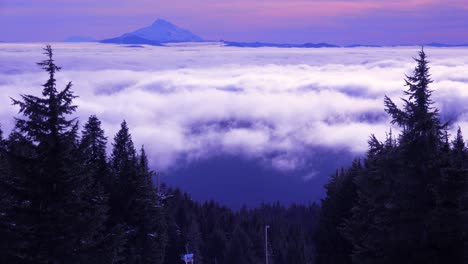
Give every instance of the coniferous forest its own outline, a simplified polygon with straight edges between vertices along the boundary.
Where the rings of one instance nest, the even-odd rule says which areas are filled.
[[[460,128],[456,135],[449,135],[448,130],[453,125],[442,121],[432,99],[430,68],[424,50],[420,51],[412,74],[405,77],[406,85],[401,108],[388,97],[384,98],[384,109],[401,132],[396,136],[389,130],[387,137],[381,141],[374,136],[370,137],[366,157],[357,158],[348,168],[338,169],[326,186],[326,195],[320,204],[282,206],[277,203],[234,211],[213,201],[202,203],[193,201],[188,194],[153,182],[155,172],[150,169],[144,146],[133,146],[130,125],[122,121],[120,129],[110,140],[106,135],[97,116],[90,116],[87,121],[74,118],[76,108],[72,82],[60,89],[56,84],[56,76],[61,68],[54,63],[52,47],[48,46],[44,50],[45,60],[37,63],[48,75],[40,96],[24,95],[11,99],[19,112],[13,130],[7,135],[0,130],[0,263],[161,263],[169,264],[182,263],[181,254],[194,253],[195,263],[232,264],[265,263],[265,227],[268,226],[268,263],[276,264],[325,263],[468,263],[468,152]],[[107,151],[108,139],[113,146]]]

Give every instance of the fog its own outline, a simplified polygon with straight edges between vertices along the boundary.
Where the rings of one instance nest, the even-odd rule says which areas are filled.
[[[83,125],[89,115],[96,114],[101,120],[110,144],[123,119],[128,122],[136,146],[144,145],[149,154],[152,166],[158,170],[165,170],[181,164],[208,159],[213,156],[227,154],[261,161],[262,166],[284,172],[303,170],[317,154],[314,149],[331,149],[361,155],[366,151],[368,138],[373,133],[383,141],[391,127],[383,106],[383,98],[386,94],[396,102],[403,96],[405,74],[411,74],[419,47],[369,48],[284,49],[278,48],[238,48],[224,47],[217,43],[203,44],[182,44],[166,47],[136,46],[130,47],[106,44],[78,44],[52,43],[57,65],[64,67],[57,76],[59,89],[72,80],[74,92],[80,97],[76,100],[78,107],[77,115]],[[459,126],[468,132],[468,48],[425,48],[431,64],[433,97],[443,119],[452,121],[452,133]],[[11,105],[10,97],[19,98],[20,94],[39,94],[47,76],[35,63],[43,59],[42,50],[43,44],[4,44],[0,45],[0,114],[3,129],[7,132],[13,127],[13,117],[19,109]],[[304,181],[313,180],[316,169],[303,176]],[[393,127],[393,132],[397,133],[399,128]]]

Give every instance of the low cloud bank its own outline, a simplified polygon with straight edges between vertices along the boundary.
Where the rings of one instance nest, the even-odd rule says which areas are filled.
[[[388,118],[383,109],[383,98],[385,94],[396,100],[403,96],[404,74],[410,74],[414,66],[412,58],[417,55],[418,47],[392,48],[283,49],[273,48],[250,49],[223,47],[216,45],[131,48],[104,44],[71,44],[53,43],[56,61],[64,70],[57,75],[60,88],[71,79],[76,94],[80,96],[76,101],[79,106],[78,115],[83,124],[91,114],[96,114],[102,122],[110,143],[122,120],[127,120],[136,145],[145,145],[154,167],[159,170],[166,170],[184,162],[202,160],[220,154],[239,155],[246,158],[261,160],[264,165],[280,171],[294,171],[309,167],[315,149],[332,149],[360,154],[365,152],[369,135],[373,133],[383,140],[390,127]],[[428,48],[427,52],[431,64],[433,97],[444,119],[451,120],[455,130],[459,125],[468,135],[468,48]],[[41,52],[42,44],[0,44],[0,116],[3,128],[8,131],[12,126],[12,117],[18,112],[8,99],[25,93],[40,94],[42,84],[48,77],[34,64],[42,59]],[[318,172],[313,171],[303,177],[305,182],[313,180]]]

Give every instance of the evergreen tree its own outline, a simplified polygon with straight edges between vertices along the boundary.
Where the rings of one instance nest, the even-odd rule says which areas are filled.
[[[390,230],[394,225],[390,219],[393,214],[398,214],[398,209],[396,206],[395,188],[392,179],[400,166],[400,161],[397,157],[398,150],[395,146],[391,134],[385,143],[378,141],[373,135],[369,141],[369,150],[362,169],[355,177],[354,182],[357,196],[353,206],[350,211],[351,213],[340,228],[340,233],[352,243],[352,251],[350,255],[353,263],[394,263],[394,257],[399,257],[394,251],[398,250],[394,248],[399,246],[397,239],[390,238],[391,235]]]
[[[13,211],[15,200],[10,191],[10,187],[15,185],[11,181],[11,177],[8,164],[7,156],[6,143],[3,137],[3,132],[0,126],[0,263],[10,263],[17,260],[14,255],[15,246],[19,247],[18,243],[20,242],[18,238],[15,234],[18,230],[16,228],[16,222],[14,218]]]
[[[203,257],[201,254],[201,249],[203,246],[202,236],[200,230],[196,215],[193,215],[188,218],[185,226],[186,238],[185,236],[186,244],[186,248],[189,252],[194,254],[194,260],[198,263],[203,263]]]
[[[162,263],[164,259],[164,253],[166,242],[166,232],[164,212],[153,185],[152,178],[152,172],[149,170],[147,157],[143,148],[139,156],[137,156],[129,130],[126,122],[124,121],[114,139],[112,156],[111,157],[112,180],[111,197],[111,221],[116,225],[124,227],[126,242],[122,257],[122,263]]]
[[[102,187],[106,188],[107,193],[109,190],[110,178],[109,171],[106,158],[106,149],[107,139],[105,136],[104,131],[101,127],[101,122],[95,115],[89,116],[89,118],[83,129],[82,134],[80,145],[80,153],[83,157],[86,169],[92,174],[95,182],[100,184]]]
[[[137,245],[139,245],[142,257],[140,263],[152,263],[159,264],[163,263],[165,252],[166,240],[166,226],[163,206],[156,192],[152,179],[153,172],[149,169],[147,156],[143,147],[142,147],[139,155],[138,172],[137,191],[134,204],[132,208],[134,211],[134,215],[139,216],[136,237]]]
[[[442,177],[442,169],[447,165],[444,161],[444,131],[447,125],[440,122],[438,109],[434,108],[431,98],[432,92],[429,88],[431,81],[426,53],[422,49],[419,53],[419,58],[415,59],[417,64],[412,76],[405,78],[408,89],[405,93],[408,97],[404,102],[404,110],[399,110],[387,96],[385,99],[386,111],[392,116],[393,122],[404,128],[399,140],[399,160],[403,161],[399,167],[403,170],[394,175],[393,184],[398,186],[395,191],[398,211],[390,217],[393,227],[390,231],[397,243],[396,247],[398,251],[393,254],[406,255],[407,259],[415,262],[430,261],[440,257],[428,253],[438,254],[432,249],[437,246],[438,241],[433,241],[430,234],[434,224],[429,212],[433,209],[437,199],[434,189],[440,185]]]
[[[137,172],[137,162],[136,151],[126,122],[123,121],[120,129],[114,138],[113,149],[110,160],[111,176],[111,185],[110,183],[111,191],[110,195],[111,213],[111,220],[115,223],[123,224],[127,222],[127,218],[131,216],[127,213],[130,207],[132,196],[135,192],[135,180]]]
[[[61,69],[54,64],[52,48],[48,46],[44,49],[47,59],[37,64],[49,74],[49,78],[43,86],[42,97],[30,95],[22,95],[20,100],[13,99],[13,104],[19,106],[20,112],[24,117],[16,119],[15,129],[9,140],[9,154],[12,160],[12,168],[15,172],[15,197],[18,206],[13,211],[17,220],[18,229],[23,230],[16,235],[22,240],[28,241],[14,252],[18,262],[29,263],[77,263],[87,261],[91,261],[88,257],[87,252],[95,247],[96,238],[101,236],[106,210],[104,197],[93,187],[92,179],[89,174],[82,170],[83,165],[78,155],[77,138],[77,121],[68,117],[75,112],[76,106],[72,104],[75,96],[71,90],[72,86],[69,82],[61,92],[56,89],[56,83],[55,74]]]
[[[109,194],[111,190],[110,170],[107,161],[106,148],[107,140],[104,131],[101,127],[101,122],[94,114],[89,118],[82,131],[82,135],[79,147],[83,162],[83,169],[90,174],[96,187],[106,199],[107,204],[109,204]],[[121,255],[126,241],[123,226],[114,224],[108,218],[105,225],[105,231],[103,236],[98,242],[98,248],[93,257],[98,263],[116,263],[121,259]]]
[[[427,58],[423,49],[415,60],[417,64],[411,76],[407,76],[406,81],[408,99],[403,99],[404,105],[403,109],[399,109],[389,98],[385,96],[385,109],[392,119],[392,123],[399,125],[403,131],[396,142],[390,137],[384,144],[372,137],[369,143],[369,150],[363,171],[356,179],[358,199],[352,210],[352,215],[346,222],[343,232],[353,245],[353,262],[360,263],[443,263],[447,261],[451,263],[461,263],[465,229],[461,199],[466,196],[465,173],[450,168],[450,148],[446,131],[447,124],[441,124],[438,110],[432,106],[431,93],[429,86],[431,82]]]
[[[209,234],[206,240],[205,247],[204,246],[205,251],[204,258],[206,262],[215,264],[220,263],[224,263],[224,253],[226,249],[227,245],[227,240],[226,235],[221,228],[216,228],[211,232],[207,234]]]
[[[325,187],[327,192],[326,197],[322,202],[319,225],[317,233],[317,256],[316,263],[351,263],[352,244],[345,238],[340,230],[340,228],[351,215],[351,210],[357,197],[356,190],[354,181],[361,171],[361,166],[360,161],[355,161],[348,171],[341,170],[341,172],[336,174]]]
[[[137,172],[137,160],[136,153],[130,133],[126,122],[123,121],[120,129],[114,138],[113,147],[110,162],[111,175],[110,192],[110,212],[109,225],[113,226],[117,237],[123,238],[122,248],[118,249],[119,263],[135,263],[140,258],[136,254],[134,239],[136,230],[131,208],[133,196],[136,191],[136,185],[135,180]]]
[[[467,169],[468,167],[468,153],[462,133],[461,128],[458,128],[456,137],[452,142],[452,148],[453,150],[451,154],[452,158],[452,167],[459,169]]]
[[[243,229],[239,226],[236,226],[232,234],[232,237],[228,243],[226,250],[226,254],[224,258],[224,263],[229,264],[245,263],[246,264],[255,263],[254,258],[253,245],[250,239]]]
[[[465,263],[468,261],[467,247],[468,217],[468,183],[467,154],[461,130],[459,127],[456,137],[452,143],[452,150],[445,155],[447,155],[451,165],[447,168],[442,169],[441,178],[438,183],[434,188],[435,198],[436,196],[435,207],[431,213],[431,222],[429,236],[433,248],[432,257],[436,262]]]
[[[172,191],[173,197],[167,201],[166,208],[167,235],[168,237],[167,244],[165,252],[165,256],[164,263],[167,264],[176,263],[181,260],[181,256],[185,251],[184,246],[186,241],[183,241],[182,233],[178,219],[177,214],[181,212],[180,208],[182,203],[182,195],[178,189]]]

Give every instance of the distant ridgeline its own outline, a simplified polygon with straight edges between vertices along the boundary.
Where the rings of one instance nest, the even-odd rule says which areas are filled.
[[[358,44],[346,45],[342,46],[326,43],[315,43],[293,44],[276,43],[254,42],[241,42],[225,41],[221,42],[226,46],[231,47],[254,48],[266,47],[285,48],[353,48],[366,47],[371,48],[384,47],[380,45],[364,44]],[[433,47],[468,47],[468,44],[457,44],[449,45],[451,44],[434,43],[422,44],[422,46]],[[416,46],[414,45],[392,45],[395,46]]]
[[[113,140],[111,155],[106,154],[107,139],[97,116],[90,116],[79,134],[78,120],[72,117],[77,107],[73,103],[75,96],[70,82],[61,90],[57,90],[55,77],[61,68],[54,64],[52,48],[48,45],[45,49],[46,59],[38,64],[50,77],[42,86],[42,96],[24,95],[12,102],[19,107],[20,117],[16,118],[14,130],[4,139],[0,130],[0,263],[181,263],[181,255],[191,253],[195,263],[262,263],[268,260],[272,263],[467,263],[468,199],[468,154],[460,128],[454,139],[450,139],[447,131],[449,124],[443,123],[431,99],[429,68],[425,52],[421,50],[413,73],[406,78],[406,97],[400,110],[390,98],[385,97],[385,109],[392,119],[392,123],[401,127],[403,132],[396,137],[390,132],[383,142],[371,135],[367,155],[363,160],[356,160],[350,168],[337,171],[326,186],[327,194],[320,205],[292,205],[288,209],[279,204],[263,205],[258,208],[235,211],[212,202],[201,204],[192,200],[188,195],[164,186],[154,186],[144,147],[135,149],[127,123],[123,121]]]
[[[195,42],[217,42],[212,40],[210,41],[206,40],[187,30],[179,27],[164,19],[157,19],[154,23],[149,26],[135,30],[135,31],[123,34],[121,36],[100,40],[96,40],[90,37],[74,36],[65,39],[65,42],[94,42],[118,44],[125,44],[162,46],[166,43]],[[246,42],[226,41],[222,40],[220,41],[224,46],[231,47],[254,48],[266,47],[287,48],[337,48],[380,47],[384,47],[381,45],[367,44],[337,45],[323,42],[319,43],[313,43],[293,44],[287,43],[287,40],[283,43],[253,42]],[[468,47],[468,44],[452,44],[434,43],[420,44],[407,44],[389,45],[392,46],[415,46],[438,47]]]
[[[273,43],[253,42],[241,42],[223,41],[223,42],[226,46],[237,47],[254,47],[252,48],[261,47],[267,47],[288,48],[326,48],[339,47],[339,46],[326,43],[316,43],[294,44],[277,44]]]

